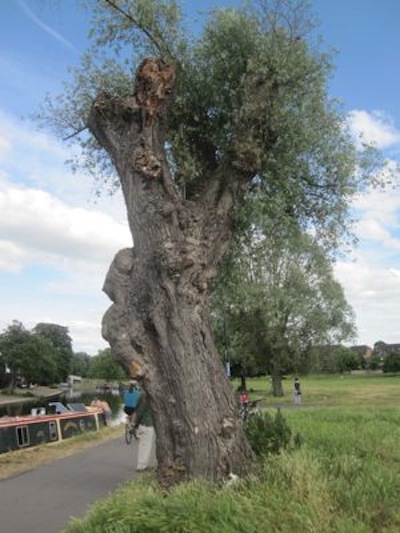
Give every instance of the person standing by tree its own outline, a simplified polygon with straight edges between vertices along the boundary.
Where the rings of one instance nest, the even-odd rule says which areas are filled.
[[[243,407],[247,407],[249,401],[249,397],[248,393],[246,389],[242,389],[239,394],[239,396],[240,402]]]
[[[143,391],[140,396],[136,412],[135,425],[138,430],[137,434],[139,435],[138,448],[137,471],[143,471],[149,468],[155,468],[157,465],[156,452],[155,433],[152,414],[148,399],[146,393]]]
[[[105,422],[105,423],[107,427],[111,427],[112,413],[112,411],[107,401],[99,399],[100,398],[94,398],[91,403],[90,405],[93,407],[97,407],[97,408],[102,410],[104,414]]]
[[[301,403],[301,388],[299,379],[296,377],[295,376],[294,383],[294,401],[295,405],[300,405]]]

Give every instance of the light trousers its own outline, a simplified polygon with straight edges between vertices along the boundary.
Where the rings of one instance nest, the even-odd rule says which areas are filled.
[[[156,451],[155,436],[155,432],[154,427],[140,425],[138,429],[139,438],[138,443],[137,470],[143,470],[147,468],[154,468],[157,466]]]

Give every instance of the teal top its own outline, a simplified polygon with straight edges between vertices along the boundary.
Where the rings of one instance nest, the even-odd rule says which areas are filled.
[[[124,401],[125,406],[133,408],[137,407],[140,395],[140,391],[138,389],[134,388],[131,390],[129,389],[125,390],[123,395]]]

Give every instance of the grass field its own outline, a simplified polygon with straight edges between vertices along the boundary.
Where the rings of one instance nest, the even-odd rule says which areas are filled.
[[[400,376],[368,375],[351,375],[326,377],[312,376],[302,378],[303,402],[301,407],[283,409],[284,415],[292,429],[300,432],[303,438],[302,446],[265,459],[260,477],[242,480],[236,485],[220,488],[206,483],[196,482],[183,485],[167,493],[162,491],[151,474],[145,474],[140,479],[128,484],[107,499],[96,503],[84,519],[72,521],[67,533],[160,533],[400,533],[400,398]],[[287,395],[282,399],[271,398],[269,390],[271,385],[265,380],[249,380],[248,386],[252,389],[251,398],[264,398],[268,409],[274,410],[273,405],[292,407],[292,380],[285,381]]]
[[[307,376],[301,377],[302,399],[303,406],[317,407],[378,405],[382,407],[400,405],[399,398],[400,376],[377,374],[358,373],[354,374],[319,376]],[[263,398],[266,405],[288,405],[293,403],[292,391],[293,387],[293,379],[284,379],[283,384],[286,395],[282,398],[274,398],[271,393],[271,383],[264,378],[247,379],[247,387],[254,391],[250,394],[251,399]],[[234,382],[237,386],[239,382]]]

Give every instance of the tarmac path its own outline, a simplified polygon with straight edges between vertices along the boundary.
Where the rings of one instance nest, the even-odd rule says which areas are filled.
[[[122,435],[115,439],[109,440],[94,447],[83,450],[72,455],[38,467],[31,471],[0,481],[0,503],[1,507],[0,528],[1,533],[60,533],[67,525],[71,517],[81,517],[95,500],[106,496],[124,482],[130,480],[134,476],[137,457],[137,446],[135,441],[128,447]]]

